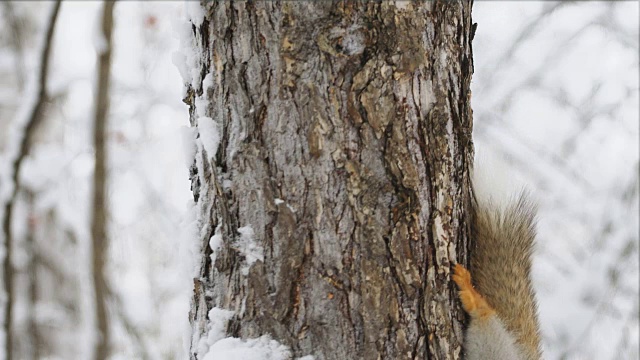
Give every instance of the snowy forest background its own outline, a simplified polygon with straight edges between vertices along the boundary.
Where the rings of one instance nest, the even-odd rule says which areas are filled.
[[[475,69],[473,80],[474,138],[478,155],[503,157],[505,171],[532,189],[540,205],[539,240],[534,267],[546,359],[637,359],[639,343],[639,130],[639,2],[493,2],[477,1],[472,16],[479,25],[473,42]],[[193,2],[117,2],[114,22],[111,103],[108,134],[109,160],[109,241],[108,278],[112,294],[109,304],[115,359],[176,359],[184,357],[184,335],[189,329],[187,315],[192,283],[182,261],[183,222],[192,198],[189,189],[188,164],[180,141],[188,124],[188,107],[182,103],[183,81],[174,62]],[[19,354],[29,354],[35,331],[44,353],[55,359],[87,359],[91,353],[94,331],[90,261],[89,209],[94,157],[91,138],[97,50],[102,46],[98,30],[102,4],[97,2],[63,2],[55,29],[45,117],[21,172],[22,186],[14,214],[15,244],[13,259],[15,269],[14,336]],[[2,2],[0,8],[0,200],[7,201],[8,148],[13,124],[28,95],[25,85],[37,66],[38,50],[51,2]],[[36,281],[37,291],[29,287]]]

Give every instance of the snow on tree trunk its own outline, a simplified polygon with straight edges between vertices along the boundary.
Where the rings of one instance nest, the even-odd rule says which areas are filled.
[[[316,359],[457,359],[461,357],[462,319],[450,273],[452,263],[466,262],[472,197],[469,172],[473,157],[470,81],[473,67],[471,45],[471,2],[330,2],[326,1],[226,2],[186,3],[192,27],[183,31],[183,50],[174,59],[187,83],[185,101],[190,107],[194,160],[191,176],[195,204],[193,287],[190,321],[192,329],[190,359],[218,359],[233,351],[247,358],[260,352],[284,359],[312,355]]]

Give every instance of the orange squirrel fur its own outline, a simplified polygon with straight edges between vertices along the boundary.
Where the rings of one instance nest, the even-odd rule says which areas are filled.
[[[537,306],[531,279],[531,258],[535,237],[535,217],[536,207],[529,199],[526,193],[522,193],[519,197],[502,207],[492,203],[477,204],[474,226],[474,236],[471,254],[471,271],[456,263],[452,278],[459,288],[459,295],[463,308],[470,316],[470,323],[465,335],[464,349],[466,354],[466,359],[473,360],[491,359],[498,360],[541,360],[539,325],[537,317]],[[471,275],[474,274],[475,288]]]
[[[477,290],[473,286],[471,280],[471,276],[468,270],[458,263],[455,267],[453,278],[459,288],[459,296],[464,309],[473,319],[484,319],[495,315],[495,310],[491,307]]]

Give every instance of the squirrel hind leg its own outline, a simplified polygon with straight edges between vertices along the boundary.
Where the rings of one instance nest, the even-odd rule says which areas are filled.
[[[456,264],[454,270],[454,274],[452,278],[459,288],[459,296],[464,310],[473,318],[482,319],[486,319],[495,314],[495,310],[489,305],[481,294],[473,287],[470,272],[463,266],[459,264]]]

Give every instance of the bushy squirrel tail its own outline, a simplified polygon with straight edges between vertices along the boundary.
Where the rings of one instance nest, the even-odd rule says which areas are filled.
[[[471,271],[476,289],[496,312],[509,332],[515,335],[517,343],[527,359],[541,359],[539,324],[537,317],[537,305],[531,279],[531,260],[536,233],[535,228],[537,207],[530,199],[529,193],[521,191],[519,195],[503,204],[493,203],[491,199],[480,200],[476,203],[471,256]]]

